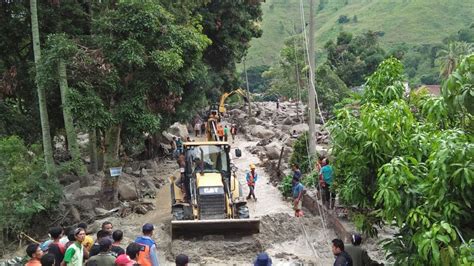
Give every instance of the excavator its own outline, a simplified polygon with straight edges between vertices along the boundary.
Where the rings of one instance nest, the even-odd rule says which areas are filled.
[[[210,106],[207,122],[206,130],[207,140],[210,141],[219,141],[218,132],[219,127],[221,127],[220,123],[222,115],[226,112],[225,101],[231,96],[235,94],[239,95],[243,98],[246,103],[250,102],[244,90],[240,88],[238,88],[230,92],[226,92],[222,94],[220,98],[219,105],[215,104]]]
[[[225,103],[226,99],[235,94],[240,95],[243,99],[244,101],[248,103],[249,101],[247,94],[243,89],[239,88],[236,89],[230,92],[226,92],[222,94],[220,99],[219,106],[219,113],[222,114],[226,112]]]
[[[218,141],[205,141],[201,142],[184,142],[184,154],[181,158],[180,178],[171,177],[170,181],[171,191],[171,206],[172,212],[171,231],[172,237],[200,234],[237,233],[251,234],[259,232],[260,220],[250,218],[246,200],[243,194],[241,185],[235,173],[236,169],[230,161],[230,152],[231,148],[228,142]],[[241,151],[237,148],[235,152],[237,157],[241,157]]]

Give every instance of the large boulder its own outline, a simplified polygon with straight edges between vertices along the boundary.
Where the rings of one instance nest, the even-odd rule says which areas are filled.
[[[316,146],[316,151],[319,156],[327,157],[329,155],[328,151],[328,147],[327,146],[317,145]]]
[[[274,142],[266,146],[265,147],[265,153],[267,158],[271,160],[278,159],[280,156],[281,149],[281,145],[277,143]]]
[[[295,125],[291,127],[290,132],[291,134],[295,129],[298,134],[302,134],[304,132],[309,130],[309,126],[306,124],[297,124],[299,125]]]
[[[186,140],[186,139],[189,135],[188,130],[186,125],[176,122],[171,126],[170,127],[168,131],[171,134],[181,138],[181,139]]]
[[[173,135],[165,131],[161,133],[163,134],[162,135],[164,138],[169,144],[172,140],[173,142]]]
[[[293,120],[289,117],[288,117],[284,119],[283,122],[284,125],[292,125],[293,124]]]
[[[87,186],[89,187],[85,187],[77,189],[73,195],[73,197],[77,200],[81,200],[83,199],[95,197],[95,195],[99,193],[101,189],[99,186]]]
[[[119,199],[123,201],[132,201],[138,199],[138,196],[135,187],[136,186],[132,183],[119,183],[118,190]]]
[[[257,118],[253,117],[250,117],[248,121],[249,125],[253,125],[257,124]]]
[[[273,131],[269,130],[264,127],[260,125],[256,125],[252,127],[251,131],[251,135],[255,137],[262,138],[272,138],[275,134]]]

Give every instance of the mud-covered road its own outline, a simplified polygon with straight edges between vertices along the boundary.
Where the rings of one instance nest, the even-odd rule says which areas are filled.
[[[245,184],[245,174],[251,162],[257,165],[256,171],[260,175],[256,185],[257,202],[251,199],[248,203],[251,217],[257,217],[261,219],[260,233],[249,236],[242,236],[237,234],[221,235],[207,235],[189,239],[179,239],[171,240],[170,231],[171,216],[170,211],[170,196],[169,183],[160,189],[154,201],[156,209],[144,215],[132,215],[122,219],[112,220],[116,228],[121,228],[130,239],[140,234],[141,225],[147,222],[155,224],[157,228],[155,235],[160,255],[160,262],[164,265],[172,264],[174,257],[182,252],[190,257],[192,263],[210,265],[250,265],[258,253],[264,251],[270,255],[274,263],[280,265],[296,265],[300,264],[329,265],[333,262],[330,241],[336,236],[332,230],[324,230],[319,216],[313,216],[306,212],[306,216],[301,218],[295,218],[290,203],[283,198],[277,188],[271,185],[269,181],[269,174],[264,172],[260,165],[260,160],[248,152],[246,148],[256,144],[238,137],[232,147],[239,147],[243,153],[241,158],[233,158],[234,165],[238,168],[237,173],[241,183],[244,184],[244,193],[248,194],[248,189]],[[177,174],[177,166],[175,162],[170,161],[159,163],[163,169],[163,174]]]

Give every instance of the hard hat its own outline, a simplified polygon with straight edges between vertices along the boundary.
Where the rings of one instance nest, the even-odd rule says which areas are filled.
[[[256,168],[254,164],[250,164],[250,169],[255,169]]]

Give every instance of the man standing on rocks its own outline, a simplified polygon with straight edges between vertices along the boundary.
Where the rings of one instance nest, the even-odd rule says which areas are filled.
[[[329,165],[329,160],[326,158],[322,160],[322,167],[320,171],[320,175],[322,176],[322,182],[320,183],[322,191],[322,195],[323,203],[327,208],[331,209],[334,207],[335,201],[335,195],[334,193],[330,191],[333,181],[333,170],[331,165]]]
[[[232,137],[232,141],[234,144],[236,133],[237,135],[237,129],[235,124],[232,124],[230,131]]]
[[[228,137],[230,133],[230,130],[228,126],[226,125],[224,128],[224,141],[228,141]]]
[[[295,163],[292,165],[293,177],[294,178],[298,179],[298,181],[301,180],[301,176],[302,174],[298,164]]]
[[[250,172],[247,172],[246,177],[247,184],[249,188],[249,193],[247,197],[247,201],[248,200],[253,196],[254,200],[257,200],[254,193],[255,187],[255,182],[257,181],[258,177],[258,176],[255,171],[255,167],[256,168],[254,164],[251,164],[250,167]]]
[[[198,137],[201,130],[201,125],[200,121],[196,121],[195,125],[194,126],[195,135],[196,139]]]
[[[384,265],[382,264],[376,263],[378,262],[372,260],[365,249],[361,248],[360,245],[362,241],[362,237],[358,234],[353,234],[351,238],[352,245],[348,245],[345,247],[345,251],[349,254],[353,261],[353,266],[378,265]]]
[[[292,193],[293,203],[293,207],[295,211],[295,217],[299,217],[303,216],[302,213],[302,199],[304,191],[304,186],[300,183],[299,178],[293,177],[292,182]]]
[[[353,264],[352,259],[348,253],[344,251],[344,244],[342,240],[338,239],[333,239],[332,242],[333,243],[332,247],[332,251],[336,258],[334,265],[335,266],[353,266]]]

